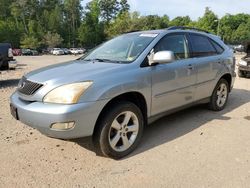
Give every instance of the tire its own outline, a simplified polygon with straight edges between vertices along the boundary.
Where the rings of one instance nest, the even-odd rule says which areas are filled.
[[[9,69],[9,65],[8,61],[4,61],[1,67],[1,70],[8,70]]]
[[[220,111],[224,109],[226,105],[228,100],[229,90],[229,86],[228,82],[224,79],[220,79],[216,86],[210,99],[209,105],[209,109],[215,111]]]
[[[238,70],[238,76],[242,78],[243,77],[245,77],[245,74],[240,70]]]
[[[97,153],[103,156],[109,157],[115,159],[119,159],[124,157],[133,151],[138,145],[140,141],[143,134],[144,123],[144,119],[141,110],[134,104],[130,102],[124,102],[115,103],[103,114],[101,118],[98,122],[93,136],[93,140]],[[124,117],[128,117],[127,119]]]

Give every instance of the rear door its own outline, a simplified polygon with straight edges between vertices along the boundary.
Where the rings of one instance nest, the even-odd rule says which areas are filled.
[[[214,88],[214,82],[221,69],[221,63],[222,59],[220,59],[220,54],[223,53],[224,49],[222,48],[211,39],[206,36],[203,35],[190,33],[188,38],[189,40],[190,46],[192,51],[191,56],[195,65],[197,72],[196,90],[195,93],[195,100],[198,100],[206,98],[210,96]],[[216,47],[214,46],[217,45]],[[218,49],[215,48],[217,47]]]
[[[185,33],[176,33],[174,34],[169,34],[159,41],[159,43],[155,46],[154,51],[155,53],[161,51],[173,51],[176,59],[174,62],[165,64],[159,64],[152,67],[152,108],[151,114],[154,115],[176,108],[192,102],[193,102],[194,90],[195,83],[196,79],[196,72],[193,65],[192,59],[190,59],[189,49]]]

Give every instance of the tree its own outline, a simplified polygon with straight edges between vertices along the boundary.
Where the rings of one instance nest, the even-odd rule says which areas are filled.
[[[91,47],[95,46],[103,41],[104,37],[104,30],[103,25],[100,21],[101,11],[99,7],[98,0],[92,0],[91,2],[87,4],[86,9],[85,15],[83,19],[83,21],[79,29],[78,30],[78,39],[82,45],[89,47]]]
[[[50,31],[46,33],[44,37],[44,43],[47,47],[52,48],[57,47],[61,44],[63,40],[59,34],[57,33],[51,33]]]
[[[242,43],[250,40],[250,29],[249,31],[250,25],[250,20],[249,18],[247,23],[242,23],[233,34],[233,41],[236,43]]]
[[[41,44],[38,39],[33,36],[25,35],[21,41],[21,48],[24,48],[37,49]]]
[[[172,26],[188,26],[190,24],[191,20],[189,16],[186,16],[184,17],[179,16],[175,18],[170,22],[171,27]]]
[[[108,38],[111,38],[120,34],[128,32],[133,30],[132,25],[132,23],[133,21],[129,12],[125,12],[123,13],[118,15],[118,17],[111,23],[109,27],[106,31]]]
[[[239,31],[237,32],[239,35],[240,30],[242,30],[243,26],[245,29],[245,26],[244,26],[248,21],[250,19],[250,15],[245,14],[241,14],[233,15],[228,14],[224,16],[223,16],[220,21],[220,34],[224,40],[228,43],[232,43],[237,42],[238,38],[236,33],[235,35],[236,30],[237,30]],[[238,29],[240,26],[241,24],[241,28],[239,30]],[[245,37],[244,35],[243,37]]]
[[[80,0],[64,0],[64,2],[65,16],[68,28],[68,40],[70,45],[72,44],[74,48],[76,44],[76,32],[78,27],[79,29],[81,18],[81,12],[82,8],[81,5]]]
[[[10,19],[6,21],[8,22],[2,21],[0,19],[0,42],[9,42],[11,43],[13,47],[18,47],[20,42],[21,34],[21,29],[23,28],[18,28],[13,20]]]
[[[124,12],[129,12],[130,8],[130,5],[129,5],[127,0],[121,0],[120,3],[119,14],[126,13]]]
[[[208,8],[206,8],[203,16],[196,21],[192,21],[189,16],[179,16],[171,20],[167,15],[162,16],[154,15],[146,15],[142,16],[137,12],[130,12],[130,6],[127,0],[91,0],[87,6],[83,8],[81,2],[84,0],[0,0],[0,42],[11,42],[13,46],[17,47],[22,46],[29,46],[30,48],[41,47],[44,43],[48,46],[56,46],[61,45],[67,47],[82,45],[92,47],[99,44],[107,39],[123,33],[138,30],[162,29],[171,26],[184,26],[195,27],[206,30],[216,34],[219,30],[219,35],[228,43],[239,43],[249,38],[249,24],[250,14],[239,14],[233,15],[227,14],[220,19]],[[52,39],[52,43],[45,39]]]
[[[205,11],[205,15],[204,13],[203,17],[199,18],[197,23],[197,27],[199,27],[200,28],[216,34],[217,32],[218,25],[219,23],[219,18],[209,9],[211,8],[206,7]]]
[[[109,24],[111,20],[117,16],[119,9],[119,2],[116,0],[100,0],[99,3],[101,14],[102,19],[104,20],[106,24]]]

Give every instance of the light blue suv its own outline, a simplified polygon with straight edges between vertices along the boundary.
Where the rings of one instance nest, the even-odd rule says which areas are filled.
[[[180,27],[173,27],[163,30],[148,31],[128,33],[117,37],[101,45],[83,57],[77,60],[40,69],[29,73],[22,78],[15,93],[11,97],[11,113],[18,120],[38,130],[48,136],[63,139],[69,139],[92,136],[97,152],[103,155],[117,159],[129,154],[139,143],[145,126],[165,115],[198,103],[208,103],[209,108],[216,111],[223,110],[227,102],[229,93],[232,89],[235,77],[235,59],[232,52],[218,37],[207,32],[192,28]]]

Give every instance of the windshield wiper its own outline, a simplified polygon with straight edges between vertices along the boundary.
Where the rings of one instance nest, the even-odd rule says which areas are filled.
[[[107,59],[96,58],[94,59],[84,59],[84,61],[91,61],[96,62],[94,61],[101,62],[107,62],[120,63],[120,61],[118,61]]]

